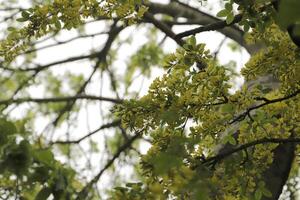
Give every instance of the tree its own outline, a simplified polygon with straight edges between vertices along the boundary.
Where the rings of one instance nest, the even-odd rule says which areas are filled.
[[[296,0],[277,1],[271,0],[232,0],[219,2],[221,7],[216,15],[204,11],[211,2],[199,1],[172,1],[165,4],[138,0],[65,0],[43,1],[32,0],[27,3],[10,0],[1,3],[3,38],[0,44],[1,65],[0,124],[0,174],[0,198],[31,199],[43,200],[51,196],[55,199],[101,199],[97,185],[106,172],[111,176],[111,187],[105,194],[111,199],[278,199],[281,194],[294,198],[297,185],[296,179],[299,166],[296,157],[299,152],[297,145],[300,141],[299,130],[299,95],[300,91],[299,26],[300,16],[298,10],[300,3]],[[215,31],[234,41],[232,47],[245,49],[251,56],[241,73],[245,79],[243,86],[235,92],[230,91],[233,77],[238,76],[231,64],[221,66],[218,54],[224,42],[220,44],[218,49],[213,55],[204,44],[197,42],[199,34],[208,31]],[[43,63],[37,57],[41,51],[83,39],[95,37],[106,34],[103,46],[95,46],[87,53]],[[82,112],[93,100],[110,108],[111,112],[105,114],[99,127],[79,137],[75,135],[77,127],[82,120]],[[146,29],[148,41],[142,45],[129,57],[121,77],[117,75],[116,61],[122,52],[118,49],[135,39],[134,33],[124,39],[121,34],[130,28],[135,30]],[[155,79],[143,97],[131,92],[137,74],[148,78],[156,65],[164,69],[164,76]],[[124,163],[131,163],[136,168],[134,182],[128,180],[126,184],[112,177]],[[88,87],[94,82],[98,83],[110,82],[110,95],[100,94]],[[73,70],[65,70],[63,76],[58,73],[62,67],[83,60],[80,67],[85,72],[78,75]],[[82,159],[91,160],[100,154],[106,154],[95,167],[75,166],[76,161],[82,164]],[[175,52],[167,55],[162,47],[167,37],[179,46]],[[101,21],[105,26],[100,32],[86,33],[89,24]],[[102,147],[97,134],[109,128],[114,137],[106,137]],[[63,41],[57,40],[65,30],[75,30],[75,37]],[[152,146],[145,155],[141,155],[138,146],[150,142]],[[42,121],[50,121],[45,129],[41,128]],[[179,32],[174,30],[180,25],[186,30]],[[37,91],[43,96],[33,97],[33,91]],[[282,192],[285,184],[288,192]],[[78,157],[80,150],[85,153]],[[165,38],[159,40],[163,33]],[[196,25],[195,29],[188,25]]]

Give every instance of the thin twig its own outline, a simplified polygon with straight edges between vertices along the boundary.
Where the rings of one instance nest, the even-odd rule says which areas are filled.
[[[140,137],[142,132],[143,132],[143,129],[139,131],[135,133],[136,134],[132,137],[121,146],[119,147],[117,151],[113,156],[99,172],[83,189],[79,192],[77,197],[76,200],[80,200],[86,198],[90,189],[91,188],[93,184],[97,183],[102,175],[114,162],[121,154],[121,153],[130,148],[133,142]]]
[[[0,104],[8,105],[9,104],[14,104],[31,103],[29,102],[38,103],[56,103],[65,102],[82,99],[85,100],[86,100],[106,101],[118,104],[122,103],[123,101],[122,99],[118,99],[106,97],[90,95],[80,94],[82,95],[68,96],[58,97],[40,98],[20,98],[4,100],[0,100]]]
[[[61,140],[55,141],[50,143],[50,145],[55,144],[78,144],[82,141],[90,137],[95,134],[101,130],[109,128],[118,126],[119,124],[120,126],[120,120],[116,120],[112,122],[101,126],[95,130],[76,140],[72,140],[62,141]]]

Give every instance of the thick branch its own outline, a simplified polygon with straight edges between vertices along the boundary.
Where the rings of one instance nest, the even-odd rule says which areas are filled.
[[[150,12],[154,14],[165,14],[174,17],[174,18],[181,17],[185,18],[189,20],[197,20],[199,24],[204,26],[222,21],[195,8],[191,7],[187,5],[175,3],[166,4],[152,3],[148,3],[147,5],[149,8],[149,12]],[[235,26],[230,26],[222,29],[218,29],[217,31],[223,34],[227,37],[233,40],[242,46],[251,54],[252,54],[258,51],[261,47],[260,45],[247,45],[243,37],[244,36],[244,32],[237,27]]]
[[[291,133],[291,137],[286,139],[264,139],[252,142],[248,144],[242,145],[237,148],[231,145],[226,145],[222,147],[222,148],[216,156],[208,159],[204,162],[208,162],[213,165],[217,163],[220,160],[236,152],[250,147],[258,144],[269,143],[279,143],[278,147],[275,148],[273,152],[274,152],[273,161],[266,171],[262,174],[263,180],[267,185],[268,190],[272,193],[272,198],[263,197],[264,200],[277,200],[281,194],[283,186],[288,178],[294,158],[295,154],[295,143],[299,143],[300,138],[293,138],[293,133]],[[291,94],[284,97],[270,100],[265,98],[255,98],[265,102],[251,107],[231,121],[232,126],[239,127],[237,122],[243,120],[246,116],[250,116],[250,112],[254,110],[270,104],[280,102],[294,97],[298,95],[300,92],[299,90]],[[237,133],[232,136],[238,137],[238,130]]]
[[[223,152],[215,156],[208,158],[203,161],[203,164],[215,164],[218,162],[219,162],[229,156],[240,151],[245,150],[249,148],[260,144],[277,143],[283,144],[286,143],[300,143],[300,138],[265,138],[250,142],[246,144],[240,145],[239,147],[232,149],[229,150],[225,152]]]
[[[180,38],[176,37],[176,35],[171,29],[168,25],[161,21],[155,19],[153,15],[151,13],[147,12],[144,14],[144,18],[148,20],[155,26],[163,32],[169,37],[175,41],[178,45],[182,46],[184,43],[184,41]]]

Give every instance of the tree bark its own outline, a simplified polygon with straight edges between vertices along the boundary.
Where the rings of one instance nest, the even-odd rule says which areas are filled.
[[[272,197],[263,197],[262,200],[277,200],[282,192],[283,187],[287,180],[291,169],[295,154],[295,144],[293,143],[287,143],[285,144],[280,144],[274,151],[274,158],[273,162],[268,169],[263,176],[264,177],[264,181],[266,184],[267,189],[272,193]]]
[[[196,21],[198,25],[203,25],[203,26],[207,25],[221,21],[221,20],[217,18],[207,14],[194,8],[190,8],[177,3],[164,4],[156,3],[148,3],[147,5],[149,8],[149,12],[153,13],[154,14],[163,14],[171,16],[175,18],[181,17],[189,20],[193,20],[195,23]],[[247,44],[244,38],[244,33],[238,26],[232,25],[225,28],[216,30],[217,31],[221,33],[227,37],[233,40],[246,49],[249,53],[249,54],[253,54],[259,50],[260,48],[261,50],[262,45],[258,44]]]

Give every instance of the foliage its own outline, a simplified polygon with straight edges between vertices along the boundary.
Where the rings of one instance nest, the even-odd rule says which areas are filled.
[[[225,199],[236,199],[249,198],[253,193],[259,200],[263,195],[270,196],[270,192],[263,187],[264,183],[260,183],[261,175],[272,162],[272,151],[277,145],[268,145],[262,146],[258,145],[253,149],[240,152],[227,160],[210,163],[205,162],[217,154],[214,148],[218,143],[229,143],[234,146],[269,137],[276,138],[289,138],[291,130],[299,130],[298,113],[290,114],[299,109],[299,97],[289,100],[272,104],[259,108],[251,113],[249,109],[259,103],[258,99],[275,99],[299,91],[299,81],[295,71],[299,69],[299,61],[295,60],[298,50],[294,45],[280,37],[280,44],[276,45],[276,32],[274,38],[268,37],[270,44],[274,44],[277,48],[270,47],[268,51],[259,53],[251,58],[243,72],[246,78],[253,79],[260,75],[272,74],[280,79],[281,85],[279,89],[275,90],[258,85],[250,89],[246,87],[232,95],[227,90],[231,87],[228,83],[229,78],[226,74],[226,69],[217,65],[208,57],[203,44],[196,45],[195,39],[191,38],[188,42],[190,49],[178,49],[176,54],[171,55],[166,62],[170,70],[164,77],[155,80],[148,91],[148,95],[137,101],[131,101],[119,106],[116,112],[122,119],[124,126],[131,128],[146,128],[153,139],[152,146],[147,155],[143,157],[142,162],[146,174],[150,182],[161,180],[161,191],[170,196],[176,196],[186,194],[188,199],[194,199],[200,187],[196,185],[195,180],[203,181],[207,191],[204,200],[213,194]],[[231,133],[224,137],[224,133],[235,121],[241,121],[239,129],[231,131],[239,131],[239,136],[236,142]],[[194,62],[206,62],[206,67],[204,71],[197,71]],[[198,169],[193,172],[181,172],[187,166]],[[193,124],[186,133],[186,120],[192,120]],[[275,60],[280,60],[281,66],[274,68]],[[186,182],[176,181],[177,176],[184,178]],[[205,173],[204,177],[198,177],[198,173]],[[242,184],[238,177],[243,177]],[[175,139],[178,134],[180,140]],[[174,182],[169,182],[174,178]]]
[[[0,42],[0,55],[4,58],[0,68],[5,72],[1,79],[1,90],[7,90],[7,94],[1,94],[0,143],[0,177],[1,197],[44,200],[51,196],[55,199],[97,199],[97,190],[94,186],[107,169],[116,167],[115,160],[125,153],[123,159],[136,156],[129,149],[136,150],[137,145],[136,140],[143,138],[151,143],[151,147],[145,155],[140,155],[137,173],[138,181],[120,185],[117,181],[109,193],[109,199],[252,199],[256,200],[274,198],[281,193],[282,186],[275,192],[268,179],[273,163],[280,162],[283,158],[277,153],[283,145],[291,145],[293,151],[285,154],[293,160],[300,150],[293,145],[300,142],[299,112],[300,108],[299,94],[300,90],[300,49],[293,41],[292,34],[285,30],[299,22],[299,13],[291,8],[299,6],[299,2],[294,0],[280,1],[278,11],[271,0],[225,0],[223,9],[218,12],[217,17],[226,17],[225,21],[218,20],[216,24],[225,27],[238,23],[243,29],[249,43],[264,46],[251,57],[242,70],[246,83],[235,93],[229,92],[233,84],[229,81],[235,74],[229,69],[221,65],[203,43],[199,43],[194,35],[184,40],[173,34],[168,21],[153,19],[150,12],[154,12],[150,3],[138,0],[108,0],[104,1],[88,0],[55,0],[21,11],[21,17],[15,20],[25,25],[21,28],[10,27],[6,38]],[[20,67],[17,60],[32,44],[33,38],[37,40],[50,33],[57,34],[64,29],[79,28],[86,20],[90,18],[111,20],[108,38],[102,50],[98,52],[92,51],[89,56],[76,57],[46,65],[38,65],[34,67]],[[38,114],[58,116],[51,122],[55,128],[67,124],[76,126],[77,121],[72,121],[73,113],[80,112],[82,105],[75,103],[79,99],[108,101],[116,104],[107,118],[113,121],[78,139],[71,140],[68,129],[67,140],[52,140],[51,135],[37,135],[31,127]],[[157,33],[152,30],[150,40],[142,46],[129,58],[123,80],[116,78],[109,65],[114,65],[115,56],[118,52],[118,47],[112,46],[113,41],[122,29],[146,21],[151,23],[182,46],[167,56],[157,43]],[[100,148],[91,136],[103,129],[116,127],[115,135],[111,138],[107,138],[105,149],[109,159],[102,169],[89,181],[84,181],[72,166],[59,160],[57,155],[63,155],[71,160],[75,145],[88,138],[90,151],[97,154]],[[146,95],[137,99],[124,100],[119,98],[118,85],[124,84],[126,97],[131,98],[128,91],[137,72],[149,78],[152,68],[159,65],[165,70],[164,74],[153,81]],[[31,78],[54,65],[75,61],[82,59],[96,60],[91,74],[88,78],[70,73],[59,76],[47,70],[44,75],[36,80]],[[97,70],[109,76],[116,99],[87,95],[84,90]],[[50,103],[27,110],[21,119],[14,119],[6,110],[9,106],[23,102]],[[30,90],[21,90],[35,84],[44,86],[46,96],[53,96],[58,98],[28,98]],[[276,174],[290,174],[293,181],[292,172],[299,170],[298,162],[293,162],[292,171],[290,166]],[[35,54],[25,55],[26,59],[20,63],[32,66]],[[286,182],[287,177],[274,177]],[[68,88],[64,89],[64,82],[68,82]],[[75,150],[74,159],[80,154]],[[215,24],[208,24],[208,30]],[[17,97],[20,90],[22,99]]]
[[[72,187],[72,185],[77,183],[74,177],[75,174],[73,170],[63,165],[54,159],[54,156],[50,149],[40,149],[38,144],[31,144],[29,141],[29,136],[25,133],[20,131],[23,129],[22,124],[18,127],[14,126],[19,122],[11,122],[3,118],[0,120],[1,140],[1,163],[0,161],[2,178],[1,179],[1,187],[6,189],[1,191],[1,197],[10,196],[15,196],[14,188],[17,187],[20,192],[20,199],[47,199],[50,194],[52,193],[55,199],[63,199],[72,197],[77,188]]]

